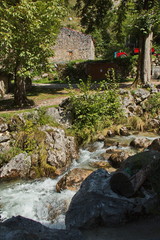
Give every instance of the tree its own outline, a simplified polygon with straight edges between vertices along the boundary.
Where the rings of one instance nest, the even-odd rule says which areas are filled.
[[[114,30],[117,32],[117,39],[122,42],[123,38],[123,24],[127,18],[131,19],[132,25],[138,29],[139,34],[140,52],[138,64],[137,73],[136,83],[141,83],[142,85],[146,85],[150,83],[151,75],[151,52],[150,52],[153,34],[154,26],[159,22],[160,18],[159,14],[160,8],[160,1],[158,0],[114,0],[115,1],[107,0],[98,0],[94,1],[82,0],[77,0],[76,8],[77,8],[80,15],[82,19],[81,20],[82,25],[85,25],[87,29],[87,33],[93,31],[95,27],[102,27],[107,15],[111,12],[117,15],[117,19]]]
[[[51,47],[54,43],[57,34],[60,27],[61,21],[65,13],[64,3],[63,0],[1,0],[0,5],[0,52],[1,50],[0,56],[1,62],[0,64],[1,68],[7,72],[12,73],[14,77],[15,87],[15,91],[14,96],[15,104],[22,106],[28,103],[28,100],[26,94],[25,79],[31,76],[34,71],[40,71],[45,70],[48,65],[48,61],[49,57],[53,55],[53,51]]]

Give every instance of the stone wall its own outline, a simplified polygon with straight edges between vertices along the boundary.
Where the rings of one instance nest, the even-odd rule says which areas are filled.
[[[95,57],[95,50],[94,46],[93,41],[90,35],[87,35],[68,28],[62,28],[59,35],[58,36],[56,43],[54,47],[54,51],[55,55],[51,60],[54,61],[59,62],[75,60],[89,60],[87,59],[93,60]]]

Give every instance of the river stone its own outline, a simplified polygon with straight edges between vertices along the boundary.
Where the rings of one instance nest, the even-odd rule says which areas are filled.
[[[0,168],[0,179],[9,179],[19,178],[23,178],[28,177],[31,166],[31,157],[26,154],[28,153],[21,153],[19,154],[10,160],[7,164]]]
[[[148,139],[143,137],[141,138],[137,138],[133,139],[130,143],[130,146],[136,148],[144,148],[144,149],[148,148],[149,144],[150,146],[151,141]]]
[[[115,168],[120,168],[121,165],[123,161],[127,159],[130,155],[130,153],[123,151],[115,153],[114,153],[110,156],[108,160],[112,167]]]
[[[93,170],[85,169],[75,168],[61,178],[59,182],[57,183],[56,188],[57,192],[60,192],[65,189],[74,190],[72,191],[78,190],[81,184],[85,178],[93,172]]]
[[[149,209],[154,206],[152,205],[157,203],[157,198],[156,194],[149,194],[147,191],[147,195],[142,197],[127,198],[120,195],[112,191],[109,184],[111,176],[106,170],[102,169],[98,169],[86,178],[82,184],[79,191],[73,197],[66,215],[65,221],[67,229],[78,228],[89,228],[98,226],[102,225],[107,226],[116,226],[127,222],[142,214],[148,213]]]
[[[89,166],[93,168],[98,169],[102,168],[106,170],[110,173],[115,171],[116,169],[112,167],[108,161],[90,161],[89,164]]]
[[[76,230],[65,230],[51,229],[42,225],[41,223],[34,221],[30,219],[19,216],[15,217],[13,217],[0,224],[0,239],[3,240],[54,240],[80,240],[84,240],[83,236],[80,231]]]

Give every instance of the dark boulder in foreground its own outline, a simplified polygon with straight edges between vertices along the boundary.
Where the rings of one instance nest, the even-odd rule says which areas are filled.
[[[157,194],[151,191],[144,190],[139,190],[139,192],[136,196],[128,198],[116,193],[111,190],[110,183],[111,176],[107,171],[103,169],[99,169],[87,177],[82,184],[80,189],[73,198],[71,202],[70,206],[67,212],[65,221],[67,229],[78,228],[90,228],[101,225],[108,226],[117,226],[125,223],[142,215],[149,213],[152,208],[156,206],[158,201]]]
[[[13,217],[0,224],[0,239],[3,240],[63,240],[82,240],[84,239],[80,231],[76,230],[72,230],[68,231],[69,230],[63,230],[51,229],[46,227],[39,223],[29,219],[19,216],[15,217]]]

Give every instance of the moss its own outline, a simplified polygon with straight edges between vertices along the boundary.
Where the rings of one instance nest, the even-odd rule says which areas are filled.
[[[22,152],[23,152],[20,148],[16,147],[12,147],[12,148],[2,153],[0,153],[0,167],[1,167],[5,164],[9,162],[12,158]]]
[[[48,155],[45,144],[43,142],[40,147],[39,156],[39,167],[41,174],[41,176],[54,177],[55,177],[55,173],[56,169],[55,167],[48,164],[47,161]]]

